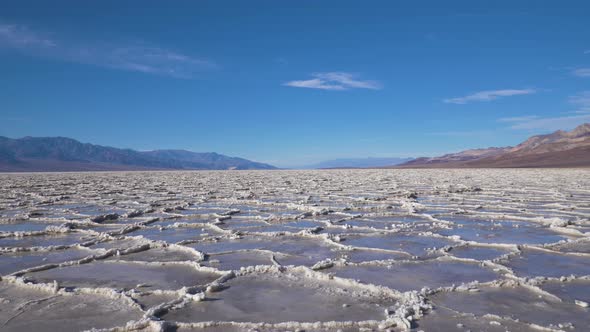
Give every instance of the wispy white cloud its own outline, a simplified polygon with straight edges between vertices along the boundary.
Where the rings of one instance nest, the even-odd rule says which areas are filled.
[[[568,98],[568,102],[573,105],[577,107],[576,113],[586,113],[590,112],[590,91],[585,91],[578,93]]]
[[[590,77],[590,68],[579,68],[574,70],[573,69],[572,73],[574,76],[583,77]]]
[[[0,47],[25,48],[52,48],[57,46],[56,42],[48,37],[32,31],[24,26],[9,24],[0,24]]]
[[[204,70],[215,68],[215,64],[209,61],[193,57],[156,46],[140,43],[119,44],[95,42],[67,42],[58,40],[43,33],[34,31],[25,26],[20,25],[0,23],[0,48],[14,49],[29,55],[65,61],[136,72],[167,76],[177,78],[190,78]]]
[[[89,48],[78,48],[71,58],[73,61],[118,69],[179,78],[193,78],[197,73],[217,67],[213,63],[154,46],[135,44],[134,45],[118,46],[100,46]]]
[[[526,116],[508,117],[498,119],[499,122],[523,122],[533,120],[538,118],[538,116],[534,115],[529,115],[531,116]]]
[[[443,131],[441,132],[435,132],[425,133],[428,135],[433,136],[454,137],[475,137],[486,136],[494,133],[491,131]]]
[[[317,89],[328,90],[346,90],[358,88],[359,89],[370,89],[377,90],[383,88],[379,82],[370,80],[360,80],[356,78],[356,76],[350,73],[342,72],[327,72],[325,73],[316,73],[312,74],[313,78],[306,80],[297,80],[284,83],[283,85],[292,87]]]
[[[568,97],[568,102],[575,107],[575,111],[566,113],[568,115],[549,117],[540,117],[535,115],[505,118],[498,119],[498,121],[511,123],[510,128],[517,130],[550,130],[552,131],[561,129],[566,130],[571,129],[583,123],[590,122],[590,91],[584,91]]]
[[[548,130],[552,131],[559,130],[569,130],[574,128],[579,125],[590,121],[590,114],[585,115],[569,116],[556,117],[544,118],[539,118],[528,121],[517,123],[511,126],[510,129],[525,130]]]
[[[532,94],[538,92],[534,89],[505,89],[501,90],[493,90],[483,91],[477,92],[473,94],[461,97],[450,98],[442,100],[446,103],[461,104],[466,104],[470,102],[487,101],[491,101],[503,97]]]
[[[330,84],[323,80],[315,78],[317,79],[304,80],[300,80],[292,81],[284,83],[285,86],[295,87],[302,88],[308,88],[328,90],[347,90],[344,86],[337,84]]]

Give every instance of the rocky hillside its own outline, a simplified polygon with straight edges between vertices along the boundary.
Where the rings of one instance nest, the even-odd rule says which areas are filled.
[[[568,132],[560,130],[550,134],[534,136],[514,147],[492,148],[468,150],[457,153],[431,158],[418,158],[395,167],[410,168],[472,168],[522,167],[590,167],[590,124],[586,123]]]

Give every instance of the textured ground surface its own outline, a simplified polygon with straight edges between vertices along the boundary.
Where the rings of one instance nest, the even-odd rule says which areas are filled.
[[[590,170],[367,170],[103,173],[35,174],[0,174],[0,331],[75,331],[95,329],[109,331],[382,331],[587,331],[590,319]]]

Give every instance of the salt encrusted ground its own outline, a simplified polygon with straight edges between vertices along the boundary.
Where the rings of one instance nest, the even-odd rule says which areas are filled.
[[[590,170],[368,170],[100,173],[36,174],[0,174],[0,331],[75,331],[96,329],[107,331],[352,331],[364,330],[463,331],[587,331],[590,323]]]

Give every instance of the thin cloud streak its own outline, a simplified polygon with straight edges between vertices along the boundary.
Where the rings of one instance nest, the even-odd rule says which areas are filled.
[[[538,116],[534,115],[530,115],[532,116],[527,116],[509,117],[501,118],[496,121],[500,122],[523,122],[533,120],[538,118]]]
[[[340,91],[352,89],[367,89],[378,90],[382,88],[381,84],[379,82],[370,80],[358,80],[353,74],[344,72],[328,72],[324,73],[316,73],[312,74],[313,79],[303,80],[295,80],[284,83],[283,85],[293,87]]]
[[[568,98],[568,102],[573,105],[574,105],[578,108],[576,112],[590,112],[590,91],[583,91]]]
[[[579,68],[574,70],[573,69],[572,73],[574,76],[581,77],[590,77],[590,68]]]
[[[26,26],[0,23],[0,48],[14,49],[29,55],[48,58],[57,60],[98,66],[107,68],[179,78],[190,79],[200,72],[217,67],[214,63],[182,54],[152,45],[133,43],[126,45],[102,43],[67,43],[59,41],[54,38],[50,38],[41,33],[33,31]]]
[[[475,102],[490,101],[495,100],[502,97],[507,97],[511,96],[533,94],[537,92],[535,89],[504,89],[502,90],[490,90],[477,92],[473,94],[461,97],[451,98],[446,99],[442,100],[446,103],[459,104],[466,104],[470,102]]]
[[[572,116],[555,117],[549,118],[540,118],[529,121],[519,123],[515,124],[510,127],[511,129],[520,130],[548,130],[552,131],[559,130],[567,130],[572,129],[579,125],[590,121],[590,114],[586,115]]]
[[[47,37],[43,36],[28,29],[27,27],[13,24],[0,24],[0,47],[23,48],[52,48],[57,46],[57,43],[53,40]]]
[[[579,125],[590,121],[590,91],[584,91],[568,97],[568,102],[578,108],[574,111],[565,113],[574,114],[576,115],[568,115],[552,117],[541,117],[533,115],[508,118],[502,118],[497,121],[502,122],[508,122],[512,123],[509,129],[520,130],[550,130],[552,131],[562,129],[571,129]]]
[[[492,132],[494,131],[444,131],[442,132],[434,132],[426,133],[427,135],[432,136],[453,137],[473,137],[486,136],[494,133]]]
[[[334,84],[329,84],[324,81],[320,79],[312,79],[308,80],[302,80],[286,82],[284,85],[287,86],[301,88],[307,88],[327,90],[346,90],[345,86]]]
[[[216,66],[210,62],[194,58],[158,47],[136,44],[136,45],[112,47],[96,47],[88,49],[79,49],[78,52],[72,55],[71,60],[77,62],[117,69],[172,77],[189,79],[194,77],[198,73],[208,69],[214,69]]]

